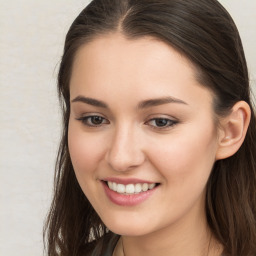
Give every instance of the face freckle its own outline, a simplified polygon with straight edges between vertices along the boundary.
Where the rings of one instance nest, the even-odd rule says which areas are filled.
[[[205,187],[213,166],[218,147],[217,138],[217,130],[214,123],[211,92],[196,81],[193,65],[168,45],[151,37],[132,40],[128,40],[118,33],[105,36],[100,37],[82,47],[75,58],[70,85],[71,112],[70,116],[68,140],[70,155],[79,184],[94,208],[108,228],[117,234],[134,235],[146,235],[163,229],[167,229],[175,224],[195,220],[195,216],[204,218],[204,207]],[[155,188],[144,193],[129,195],[121,195],[107,187],[106,181],[117,183],[120,189],[131,183],[135,185],[142,182],[156,184]]]

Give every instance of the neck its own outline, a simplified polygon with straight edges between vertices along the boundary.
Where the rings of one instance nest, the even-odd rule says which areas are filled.
[[[160,256],[188,256],[186,255],[195,256],[220,256],[221,254],[222,248],[211,233],[208,227],[207,222],[205,217],[200,218],[199,219],[197,213],[191,222],[191,215],[186,221],[186,218],[181,221],[155,232],[142,236],[122,236],[115,250],[114,256],[138,256],[142,255],[153,256],[157,255]]]
[[[205,256],[218,256],[222,255],[223,247],[211,236],[209,240],[207,251],[205,247],[205,250],[200,255]],[[128,256],[128,253],[126,251],[123,242],[123,238],[121,237],[115,250],[113,256]],[[198,256],[199,254],[191,252],[178,252],[173,252],[177,256],[177,255],[181,256],[186,255],[186,256],[190,253],[189,255],[193,255],[191,253],[196,256]],[[159,252],[161,253],[161,256],[164,255],[174,255],[174,254],[170,254],[166,252],[167,253],[162,254],[162,252]],[[157,249],[157,251],[155,252],[150,251],[149,254],[150,255],[153,253],[159,253]],[[132,255],[141,255],[141,253],[139,252],[135,253],[134,251],[135,254]],[[159,255],[160,255],[160,254],[156,254]]]

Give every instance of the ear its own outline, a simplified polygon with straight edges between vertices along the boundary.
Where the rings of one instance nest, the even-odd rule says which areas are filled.
[[[229,157],[233,155],[238,151],[241,146],[243,142],[250,122],[251,112],[249,105],[244,101],[239,101],[234,105],[230,114],[220,120],[220,127],[218,131],[218,148],[216,154],[216,160],[224,159]]]

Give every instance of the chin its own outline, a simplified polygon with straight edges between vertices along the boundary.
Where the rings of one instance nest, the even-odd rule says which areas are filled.
[[[120,227],[109,227],[109,228],[113,233],[123,236],[133,236],[131,237],[142,236],[148,234],[147,230],[145,230],[142,226],[141,228],[137,226],[138,227],[122,227],[118,226]]]
[[[123,217],[119,219],[114,219],[114,218],[106,220],[106,222],[103,218],[103,221],[109,230],[116,234],[124,236],[142,236],[152,232],[152,226],[149,226],[150,221],[142,221],[142,219],[136,220],[129,218]]]

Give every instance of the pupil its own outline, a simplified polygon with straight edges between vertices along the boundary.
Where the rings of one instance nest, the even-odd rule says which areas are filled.
[[[97,125],[102,123],[102,119],[104,118],[97,116],[96,116],[92,118],[92,123]]]
[[[162,127],[162,126],[166,126],[168,121],[165,119],[157,119],[156,121],[156,125]]]

